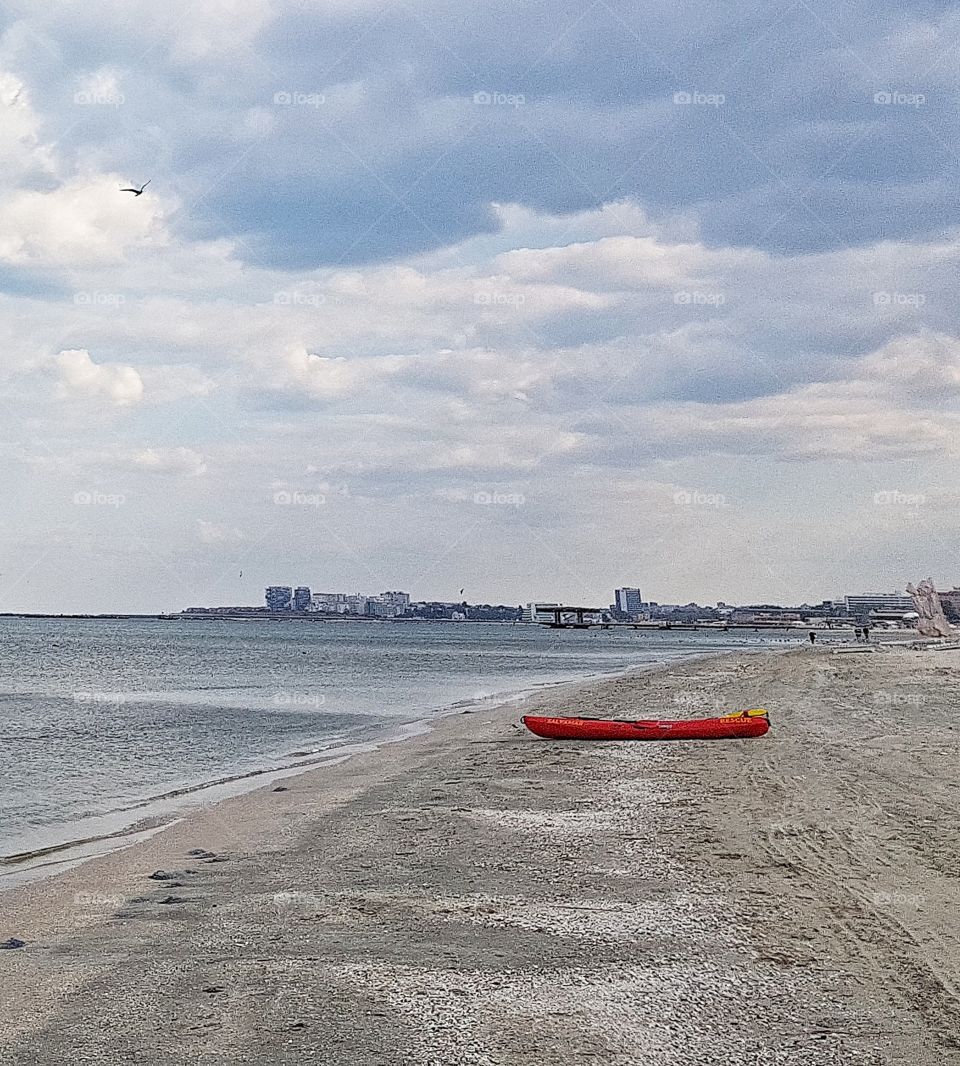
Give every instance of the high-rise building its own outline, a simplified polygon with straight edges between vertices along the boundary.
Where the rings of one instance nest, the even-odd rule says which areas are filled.
[[[265,600],[267,608],[272,611],[282,611],[291,609],[293,594],[293,589],[288,586],[270,586],[265,589]]]
[[[293,609],[297,611],[307,611],[311,603],[311,590],[309,587],[302,586],[294,588],[293,597]]]
[[[402,609],[406,609],[410,603],[410,594],[400,591],[388,591],[382,593],[378,598],[383,602],[391,604]]]
[[[625,615],[632,616],[636,616],[641,614],[643,609],[640,590],[636,588],[620,588],[615,590],[615,607],[617,611]]]

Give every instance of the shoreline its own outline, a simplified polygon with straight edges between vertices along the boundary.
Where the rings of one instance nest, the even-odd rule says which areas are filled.
[[[0,952],[0,1063],[6,1066],[117,1062],[300,1064],[336,1060],[399,1066],[454,1062],[468,1066],[586,1063],[753,1066],[949,1066],[960,1063],[960,921],[955,908],[960,819],[955,769],[960,720],[960,660],[904,649],[862,657],[799,649],[772,655],[716,654],[581,686],[565,713],[629,715],[767,705],[774,725],[767,737],[730,743],[610,744],[549,743],[526,734],[515,717],[543,700],[446,716],[428,734],[289,779],[283,791],[260,789],[194,813],[146,841],[5,895],[0,936],[25,940],[24,949]]]
[[[197,812],[201,812],[237,796],[244,795],[314,770],[321,771],[348,759],[360,758],[385,746],[405,742],[430,732],[448,716],[486,709],[499,710],[569,686],[572,696],[580,688],[662,666],[657,661],[582,676],[530,683],[516,690],[475,699],[458,700],[434,709],[420,718],[395,725],[379,740],[333,742],[312,752],[293,752],[283,758],[309,755],[301,761],[225,775],[209,781],[187,783],[180,787],[83,820],[78,824],[88,827],[80,836],[66,836],[60,841],[20,851],[0,854],[0,898],[25,884],[55,876],[62,871],[50,867],[62,867],[63,872],[136,843]],[[134,811],[144,811],[130,820],[121,817]],[[53,855],[61,856],[52,863],[42,861]],[[711,657],[692,653],[690,658]],[[689,661],[683,655],[676,661]]]

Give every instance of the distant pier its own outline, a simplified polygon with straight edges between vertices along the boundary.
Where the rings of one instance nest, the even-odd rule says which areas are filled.
[[[548,620],[538,619],[536,624],[553,629],[622,629],[645,630],[711,630],[726,631],[735,629],[744,630],[772,629],[781,630],[807,630],[811,626],[805,622],[767,620],[748,622],[697,621],[691,622],[676,622],[664,620],[648,621],[612,621],[604,619],[605,609],[575,606],[538,608],[538,614],[553,616]]]

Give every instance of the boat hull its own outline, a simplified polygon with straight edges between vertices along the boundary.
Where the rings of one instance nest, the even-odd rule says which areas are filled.
[[[764,735],[770,729],[766,712],[745,712],[735,715],[695,720],[646,720],[630,721],[569,717],[524,716],[521,720],[530,731],[543,738],[577,740],[640,740],[649,741],[695,739],[709,740],[750,738]]]

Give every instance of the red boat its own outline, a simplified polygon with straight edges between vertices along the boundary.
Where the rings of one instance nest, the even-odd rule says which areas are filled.
[[[695,720],[614,720],[597,718],[525,716],[520,719],[529,730],[539,736],[551,739],[598,740],[732,739],[762,736],[769,730],[769,722],[766,709],[756,708],[718,717]]]

